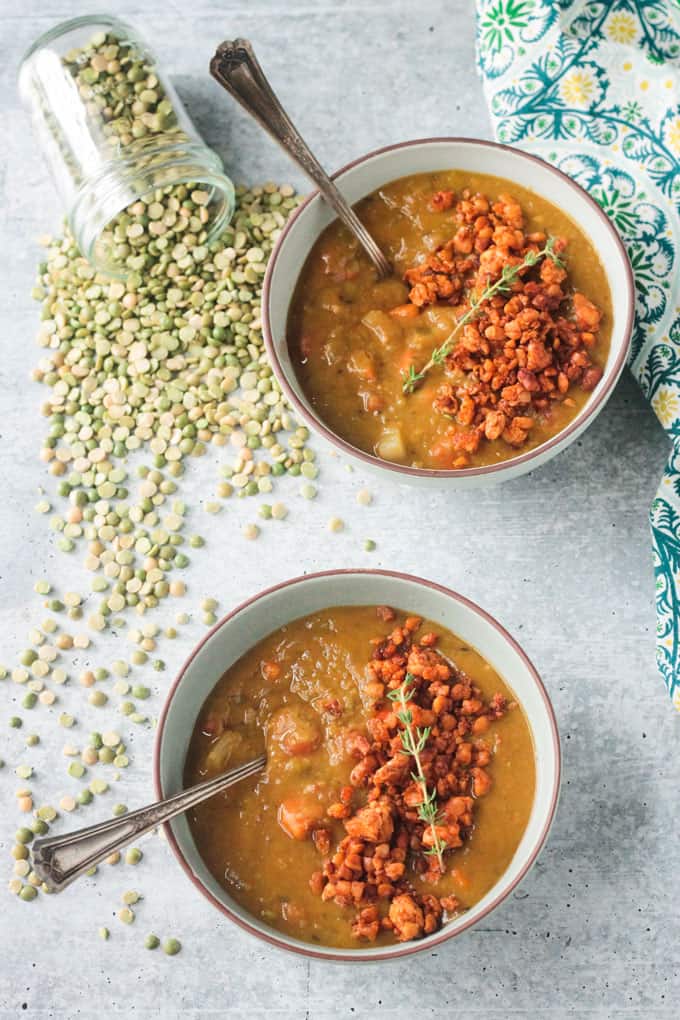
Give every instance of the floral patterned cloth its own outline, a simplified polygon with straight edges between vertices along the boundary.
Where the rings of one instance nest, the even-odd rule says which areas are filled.
[[[680,266],[680,0],[478,0],[477,55],[497,140],[537,153],[581,184],[608,213],[626,244],[636,280],[636,315],[629,365],[674,445],[650,513],[656,581],[657,627],[657,662],[677,710],[680,706]]]

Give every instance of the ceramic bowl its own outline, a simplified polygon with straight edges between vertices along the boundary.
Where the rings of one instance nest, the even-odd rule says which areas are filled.
[[[352,204],[389,182],[407,175],[449,169],[467,170],[497,176],[516,182],[560,207],[589,236],[608,276],[614,318],[610,349],[602,379],[581,412],[557,435],[530,451],[498,464],[454,470],[416,468],[387,461],[361,451],[333,432],[318,415],[301,388],[288,349],[286,331],[288,311],[298,277],[311,248],[334,214],[316,191],[311,195],[287,224],[271,256],[264,283],[262,313],[264,335],[268,354],[280,385],[301,418],[339,450],[363,464],[399,480],[421,484],[467,487],[510,479],[540,466],[574,441],[602,410],[622,371],[629,348],[634,312],[634,285],[629,261],[619,236],[601,208],[578,184],[543,160],[507,146],[466,138],[433,138],[402,143],[377,150],[349,164],[334,176],[337,186]]]
[[[166,826],[168,840],[179,862],[198,890],[220,911],[245,930],[271,944],[306,955],[333,960],[372,961],[390,959],[429,949],[479,922],[511,893],[533,864],[545,840],[557,805],[560,775],[560,748],[554,712],[539,676],[517,643],[497,621],[469,600],[445,588],[412,576],[382,571],[339,570],[300,577],[275,586],[248,600],[219,622],[196,647],[174,682],[159,721],[154,758],[154,776],[158,797],[166,797],[182,790],[185,759],[195,721],[207,696],[224,671],[258,641],[281,626],[304,615],[335,605],[392,605],[427,618],[452,630],[480,652],[508,683],[523,707],[532,731],[536,760],[536,791],[528,825],[510,865],[489,892],[470,910],[446,924],[445,928],[421,940],[392,947],[341,949],[312,945],[279,932],[244,910],[218,883],[204,863],[194,843],[185,815]]]

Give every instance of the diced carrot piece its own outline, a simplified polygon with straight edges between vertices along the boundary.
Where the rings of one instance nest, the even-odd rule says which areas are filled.
[[[292,756],[308,754],[317,749],[321,742],[321,734],[318,722],[310,710],[302,706],[288,705],[278,710],[272,718],[270,733],[273,738],[287,754]]]
[[[409,302],[395,307],[390,310],[389,314],[394,317],[404,319],[416,318],[420,313],[420,309],[415,305]]]
[[[416,357],[413,351],[407,347],[398,360],[398,368],[402,374],[406,373],[411,367],[415,365],[415,359]]]
[[[261,672],[264,679],[274,683],[279,680],[281,676],[281,668],[279,664],[273,661],[262,660],[261,665]]]
[[[304,797],[294,796],[286,799],[280,804],[277,817],[279,824],[289,837],[298,840],[303,840],[307,838],[323,816],[323,808],[319,803]]]
[[[435,441],[429,449],[429,455],[434,462],[436,466],[443,469],[452,467],[454,458],[458,453],[453,451],[449,437],[445,436]]]
[[[366,381],[372,382],[376,381],[377,377],[373,360],[367,352],[363,351],[354,351],[350,357],[348,363],[348,370]]]

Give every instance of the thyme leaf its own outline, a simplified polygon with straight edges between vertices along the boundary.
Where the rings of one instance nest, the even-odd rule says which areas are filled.
[[[437,803],[436,788],[429,789],[426,781],[420,756],[425,747],[431,732],[431,727],[414,727],[413,722],[413,713],[407,706],[414,689],[414,677],[407,673],[403,682],[399,687],[387,694],[389,700],[398,702],[400,709],[396,716],[404,727],[400,733],[402,746],[401,751],[414,759],[415,771],[411,773],[412,778],[420,786],[422,799],[418,809],[418,818],[431,828],[433,846],[423,852],[428,855],[436,855],[441,872],[444,872],[443,853],[447,844],[439,837],[436,826],[440,819]]]

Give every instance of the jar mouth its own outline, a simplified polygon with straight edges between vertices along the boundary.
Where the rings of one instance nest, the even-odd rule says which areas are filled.
[[[130,37],[135,33],[129,23],[113,15],[103,13],[90,15],[84,15],[61,21],[40,35],[25,52],[19,64],[19,76],[23,66],[35,52],[46,47],[63,36],[80,29],[91,31],[98,26],[114,29],[119,33],[124,30],[123,38]]]
[[[123,160],[115,168],[108,168],[84,182],[76,195],[67,217],[69,225],[82,254],[102,273],[115,278],[125,278],[131,270],[113,259],[109,246],[104,243],[102,236],[118,215],[137,200],[158,190],[191,183],[208,189],[207,207],[211,217],[205,225],[205,245],[215,241],[232,218],[235,204],[235,194],[233,184],[223,171],[221,160],[214,151],[204,144],[191,141],[185,136],[181,141],[176,137],[165,143],[145,139],[128,149]]]

